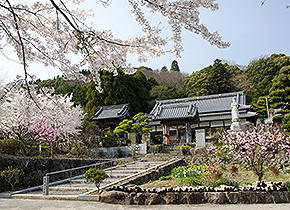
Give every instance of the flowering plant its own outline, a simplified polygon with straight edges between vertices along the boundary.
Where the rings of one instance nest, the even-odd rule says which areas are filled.
[[[262,129],[254,128],[252,133],[248,131],[244,132],[242,131],[238,132],[234,135],[228,132],[225,132],[222,138],[220,138],[218,143],[223,146],[213,146],[208,149],[211,153],[215,154],[222,153],[227,153],[233,156],[235,160],[239,160],[244,161],[250,166],[253,171],[258,177],[259,180],[262,180],[263,174],[263,169],[264,163],[268,160],[275,158],[278,153],[288,159],[290,154],[290,141],[289,136],[285,136],[285,134],[278,129],[273,127],[266,129],[263,126]]]

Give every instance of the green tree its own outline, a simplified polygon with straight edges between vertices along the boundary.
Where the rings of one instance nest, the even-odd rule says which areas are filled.
[[[275,76],[273,80],[271,89],[270,90],[270,95],[269,93],[270,99],[269,99],[271,106],[271,108],[275,110],[275,114],[279,114],[280,115],[276,115],[273,119],[274,122],[281,123],[282,125],[282,129],[286,129],[289,133],[290,131],[290,79],[290,65],[281,68],[278,75]]]
[[[188,96],[192,97],[196,96],[200,96],[212,94],[217,93],[217,85],[213,83],[211,83],[210,78],[206,71],[206,69],[203,69],[203,70],[195,72],[191,75],[185,78],[184,81],[184,82],[187,87],[188,92],[189,92]]]
[[[87,86],[83,85],[77,85],[73,90],[73,94],[72,101],[74,101],[75,105],[82,105],[80,106],[85,107],[87,102],[86,98]]]
[[[168,72],[168,68],[165,66],[163,66],[160,71],[163,72]]]
[[[155,86],[159,85],[158,84],[158,83],[155,78],[151,76],[152,77],[149,77],[147,81],[150,88],[150,90]]]
[[[278,76],[281,69],[282,68],[290,65],[290,57],[285,55],[286,54],[272,54],[270,57],[266,58],[262,58],[254,62],[246,69],[244,73],[247,75],[250,81],[253,85],[256,91],[256,93],[255,98],[259,98],[259,96],[263,96],[268,95],[270,90],[272,86],[272,81],[277,74]]]
[[[233,89],[231,85],[231,78],[233,74],[233,72],[237,73],[238,68],[230,68],[228,64],[222,64],[222,60],[216,59],[213,65],[208,66],[201,70],[192,74],[184,79],[184,82],[187,87],[188,93],[189,91],[189,96],[199,96],[213,94],[231,92]]]
[[[3,154],[16,155],[16,153],[20,150],[24,149],[24,145],[21,140],[15,139],[2,139],[4,140],[0,140],[0,150]]]
[[[99,193],[99,188],[101,183],[102,183],[104,179],[108,178],[108,176],[102,169],[96,168],[91,168],[84,174],[84,178],[88,181],[90,181],[94,183],[94,184],[97,188],[97,189]]]
[[[163,85],[158,85],[153,87],[150,92],[150,99],[154,101],[159,100],[172,99],[179,98],[179,94],[178,94],[173,86]]]
[[[14,190],[14,188],[17,183],[19,183],[24,173],[21,169],[17,169],[12,166],[8,166],[6,169],[0,172],[0,176],[3,177],[11,186],[13,192]]]
[[[102,99],[100,95],[100,94],[96,88],[95,82],[92,79],[87,88],[86,96],[86,100],[87,102],[85,110],[86,110],[87,115],[85,116],[85,120],[88,121],[96,112],[98,108],[98,105],[103,105]]]
[[[132,120],[125,119],[117,126],[113,132],[116,135],[120,137],[124,136],[124,134],[128,134],[129,132],[133,132],[137,133],[137,140],[139,143],[141,139],[141,135],[142,135],[149,132],[152,129],[148,126],[149,120],[145,115],[145,114],[140,112],[133,117]]]
[[[229,92],[232,90],[230,84],[231,73],[228,71],[227,64],[222,64],[222,61],[218,59],[216,59],[213,65],[209,70],[210,81],[217,85],[217,93],[224,93]]]
[[[263,119],[267,118],[267,114],[266,99],[266,98],[270,99],[269,98],[268,94],[267,96],[260,96],[254,105],[255,111],[256,111],[260,114],[257,116],[261,119]]]
[[[171,71],[175,71],[180,72],[179,66],[177,61],[175,60],[173,60],[171,64],[170,72]]]

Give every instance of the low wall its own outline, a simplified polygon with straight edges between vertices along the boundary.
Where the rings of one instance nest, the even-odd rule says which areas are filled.
[[[109,148],[95,148],[91,149],[91,154],[98,155],[99,155],[100,151],[101,151],[106,155],[117,155],[118,153],[118,148],[121,149],[124,155],[128,155],[130,156],[132,155],[132,151],[134,148],[137,155],[136,149],[136,145],[134,144],[130,146],[108,147]],[[143,144],[138,144],[139,148],[139,154],[146,154],[147,152],[147,144],[146,142]]]
[[[224,204],[238,204],[236,203],[245,204],[268,203],[290,203],[290,191],[280,182],[273,182],[269,183],[257,182],[251,186],[236,188],[229,186],[225,186],[218,188],[212,188],[200,186],[201,187],[193,187],[171,188],[173,187],[159,189],[153,188],[146,188],[144,189],[138,186],[131,187],[121,186],[114,186],[103,192],[101,195],[100,201],[108,203],[121,204],[153,205],[154,204],[199,204],[203,203]]]
[[[26,188],[41,185],[43,181],[43,177],[46,173],[66,169],[92,164],[96,163],[101,161],[85,159],[62,159],[40,158],[16,157],[5,155],[0,154],[0,171],[5,170],[8,166],[12,166],[15,168],[22,169],[24,173],[20,183],[16,184],[16,188]],[[10,185],[0,176],[0,192],[11,189]],[[65,178],[69,177],[69,173],[62,173],[60,174],[51,176],[49,181],[54,181]],[[77,171],[80,173],[82,171]],[[89,169],[84,169],[87,170]]]
[[[203,203],[224,204],[246,204],[269,203],[289,203],[290,199],[290,192],[288,191],[259,192],[248,191],[240,192],[168,192],[158,193],[140,192],[136,192],[110,191],[104,191],[101,196],[100,201],[102,202],[128,205],[132,204],[141,205],[166,204],[199,204]]]

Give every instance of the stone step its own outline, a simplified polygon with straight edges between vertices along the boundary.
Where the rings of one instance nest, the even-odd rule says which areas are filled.
[[[85,178],[81,176],[77,176],[79,178],[71,180],[71,183],[67,182],[63,184],[59,184],[54,186],[49,187],[49,196],[42,196],[42,190],[34,191],[28,193],[18,194],[15,196],[26,198],[31,198],[40,199],[41,197],[45,197],[45,199],[52,199],[50,198],[61,199],[77,199],[76,195],[77,196],[85,193],[90,192],[96,189],[96,186],[91,182],[87,182]],[[149,161],[137,162],[133,164],[129,164],[124,167],[118,167],[111,170],[109,168],[105,169],[106,173],[110,176],[101,183],[100,187],[105,186],[111,183],[114,183],[121,179],[128,177],[140,172],[158,165],[164,161],[153,161],[147,160]]]
[[[111,179],[112,178],[122,178],[130,176],[134,174],[135,173],[115,173],[111,175],[109,175]]]
[[[133,174],[137,173],[143,170],[137,170],[123,169],[116,169],[114,170],[105,172],[108,174],[106,175],[110,175],[112,172],[112,174],[121,173],[126,173],[129,174],[127,173]]]

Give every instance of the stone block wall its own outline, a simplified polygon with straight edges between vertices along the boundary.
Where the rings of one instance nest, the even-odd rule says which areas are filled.
[[[104,191],[101,195],[100,202],[129,205],[131,204],[142,205],[167,204],[199,204],[203,203],[224,204],[241,204],[272,203],[289,203],[290,199],[290,191],[274,191],[270,192],[258,191],[249,191],[227,192],[160,192],[162,193],[154,192],[130,192],[118,191],[115,190],[111,191]]]
[[[99,161],[94,160],[84,159],[62,159],[40,158],[16,157],[5,155],[0,154],[0,171],[4,170],[9,166],[13,166],[14,168],[23,169],[24,174],[20,183],[16,184],[16,188],[26,188],[41,185],[43,180],[42,180],[44,175],[49,172],[57,171],[65,169],[73,168],[81,166],[93,164]],[[62,173],[61,174],[50,176],[50,182],[69,177],[69,173]],[[0,176],[0,192],[10,189],[10,185]],[[88,168],[83,171],[77,171],[81,173],[89,169]]]

